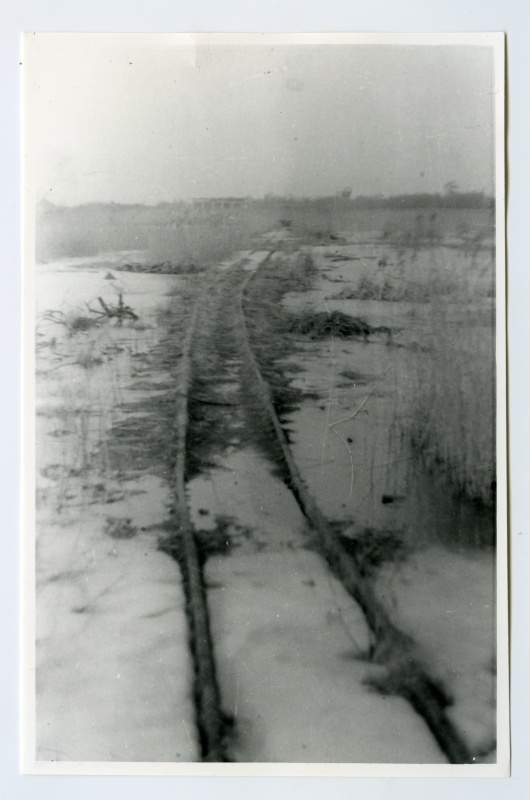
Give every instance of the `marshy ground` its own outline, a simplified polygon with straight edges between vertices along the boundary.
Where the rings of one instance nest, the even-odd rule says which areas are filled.
[[[209,755],[197,702],[200,679],[190,629],[189,579],[177,553],[184,502],[199,553],[203,596],[208,617],[205,645],[214,659],[222,758],[242,762],[434,763],[495,760],[495,590],[493,302],[492,252],[488,241],[472,246],[454,237],[443,241],[351,233],[313,236],[282,229],[206,272],[139,271],[137,253],[44,265],[38,269],[37,394],[37,760],[194,762]],[[98,321],[87,308],[100,296],[115,304],[120,292],[138,319]],[[179,410],[186,412],[185,498],[175,492]],[[361,588],[352,592],[319,536],[319,517]],[[107,278],[109,267],[130,263],[137,265]],[[297,477],[311,501],[300,500]],[[45,315],[60,310],[61,322]]]

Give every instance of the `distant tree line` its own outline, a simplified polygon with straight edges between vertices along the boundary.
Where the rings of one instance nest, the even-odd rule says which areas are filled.
[[[344,190],[336,196],[306,197],[299,197],[268,194],[262,200],[250,197],[243,199],[248,204],[276,203],[329,205],[337,202],[363,209],[467,208],[484,209],[493,209],[495,204],[494,197],[488,196],[484,191],[462,192],[453,181],[446,184],[445,193],[416,193],[387,196],[381,194],[375,195],[358,195],[351,198],[351,189]],[[96,202],[71,207],[56,205],[45,200],[40,202],[38,211],[40,218],[52,215],[75,216],[79,211],[97,216],[103,215],[109,218],[137,213],[146,218],[150,216],[160,218],[160,213],[169,217],[175,214],[187,218],[195,209],[195,201],[181,201],[163,202],[153,205]]]
[[[355,207],[364,209],[377,208],[394,209],[435,208],[461,208],[494,209],[494,198],[487,195],[483,192],[468,192],[450,191],[444,194],[436,193],[420,193],[397,195],[388,197],[380,196],[357,196],[350,201]]]

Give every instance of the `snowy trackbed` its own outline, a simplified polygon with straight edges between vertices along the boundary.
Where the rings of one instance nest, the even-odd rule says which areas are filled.
[[[264,276],[276,257],[273,249],[253,253],[211,274],[197,292],[182,347],[175,391],[174,526],[160,547],[179,561],[185,589],[190,648],[194,664],[196,722],[203,761],[352,761],[471,763],[471,753],[446,714],[447,700],[441,687],[430,677],[413,640],[394,626],[368,578],[342,546],[336,532],[317,506],[295,462],[267,370],[256,353],[257,330],[252,320],[252,304],[261,302],[253,288],[257,272]],[[228,514],[222,503],[231,501]]]

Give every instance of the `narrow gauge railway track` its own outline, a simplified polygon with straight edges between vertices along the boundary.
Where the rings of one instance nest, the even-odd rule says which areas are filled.
[[[363,575],[353,558],[344,550],[333,528],[324,517],[308,490],[295,461],[275,406],[273,393],[253,347],[252,335],[247,316],[254,276],[270,262],[274,251],[270,251],[246,271],[239,265],[217,273],[206,281],[197,296],[183,344],[176,390],[175,429],[176,450],[174,477],[176,520],[175,531],[162,546],[180,562],[185,586],[191,649],[195,668],[195,704],[203,761],[220,762],[227,760],[227,743],[232,722],[223,715],[220,691],[217,681],[203,569],[205,558],[192,523],[186,492],[186,482],[205,465],[208,440],[213,437],[207,408],[231,404],[223,393],[212,387],[213,375],[237,360],[252,398],[250,417],[258,415],[273,434],[269,455],[293,494],[305,518],[316,535],[322,553],[333,572],[363,611],[375,643],[371,655],[373,660],[387,667],[394,693],[403,696],[424,720],[450,763],[471,763],[473,758],[445,711],[448,701],[442,689],[428,675],[416,654],[414,642],[397,629],[374,593],[370,580]]]

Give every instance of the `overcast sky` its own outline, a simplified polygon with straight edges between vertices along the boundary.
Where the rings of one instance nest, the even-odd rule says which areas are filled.
[[[304,196],[330,195],[350,186],[354,195],[442,191],[447,181],[456,181],[462,190],[493,191],[494,157],[493,101],[494,93],[493,56],[491,48],[481,46],[295,45],[177,45],[168,37],[158,40],[136,36],[54,34],[33,36],[25,53],[29,179],[34,175],[37,197],[63,204],[102,201],[154,203],[203,196],[261,196],[270,193]]]

